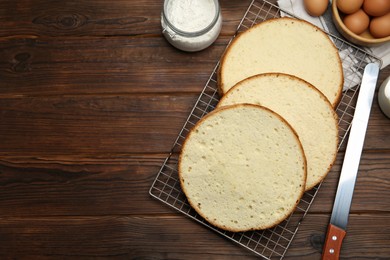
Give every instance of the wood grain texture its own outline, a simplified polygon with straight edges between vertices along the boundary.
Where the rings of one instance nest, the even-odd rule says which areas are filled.
[[[347,231],[341,250],[340,259],[386,259],[390,253],[389,249],[390,234],[385,231],[389,229],[386,225],[381,227],[374,223],[386,223],[389,219],[389,214],[350,214]],[[300,257],[310,259],[320,259],[325,238],[326,229],[329,222],[329,216],[323,215],[309,214],[302,223],[296,237],[287,253],[287,259],[300,259]]]
[[[75,97],[69,96],[34,98],[13,98],[3,99],[0,105],[0,133],[4,138],[0,145],[0,154],[13,155],[33,154],[39,156],[82,154],[97,154],[104,155],[114,153],[159,153],[169,151],[173,144],[190,111],[196,100],[197,95],[184,96],[178,95],[122,95],[91,96],[87,95]]]
[[[390,208],[389,192],[390,184],[390,179],[388,175],[388,170],[390,166],[389,161],[390,158],[388,154],[366,152],[362,156],[353,197],[353,201],[351,207],[351,211],[356,213],[363,212],[379,212],[388,213]],[[344,153],[339,153],[336,163],[323,182],[319,191],[309,211],[314,213],[319,212],[323,213],[327,212],[331,212],[335,196],[343,159]]]
[[[37,256],[47,258],[103,258],[112,257],[122,259],[191,259],[195,256],[199,259],[258,259],[255,254],[249,251],[191,220],[180,216],[171,215],[158,218],[143,216],[58,217],[54,218],[44,217],[38,217],[33,219],[17,218],[0,218],[0,256]],[[355,259],[361,257],[365,259],[386,259],[390,253],[388,245],[389,233],[374,223],[390,221],[389,215],[372,215],[368,214],[358,215],[352,214],[350,224],[341,251],[341,259]],[[287,259],[320,259],[328,217],[324,215],[309,215],[306,219],[286,256]]]
[[[123,37],[93,38],[77,38],[73,37],[61,38],[13,39],[0,40],[0,77],[5,81],[0,85],[1,97],[26,95],[33,96],[71,94],[97,94],[118,93],[122,94],[143,92],[152,93],[193,92],[200,93],[224,49],[229,38],[223,37],[215,43],[215,47],[193,54],[176,51],[162,36],[151,38],[127,38]],[[191,67],[192,72],[188,74],[188,67]]]
[[[151,197],[148,191],[199,95],[251,1],[237,1],[221,0],[223,27],[220,37],[209,49],[195,53],[187,53],[176,50],[161,35],[160,17],[163,1],[141,0],[26,1],[5,0],[0,3],[0,259],[258,259],[254,254],[197,223]],[[390,174],[390,121],[380,110],[375,96],[353,200],[348,228],[341,252],[341,259],[387,259],[390,254]],[[343,156],[341,151],[333,168],[325,180],[288,251],[285,259],[319,259],[333,203]],[[380,72],[378,85],[390,75],[390,66]]]
[[[0,207],[1,215],[9,217],[16,216],[26,217],[31,216],[96,216],[109,214],[120,215],[160,215],[176,213],[172,209],[153,198],[147,193],[166,155],[164,154],[156,155],[112,154],[111,157],[102,154],[96,157],[63,155],[33,158],[7,157],[3,156],[0,162]],[[357,214],[366,212],[370,213],[389,214],[390,208],[390,178],[388,174],[390,155],[381,156],[375,153],[369,153],[363,155],[358,179],[356,185],[351,211]],[[324,181],[310,210],[311,214],[325,214],[331,211],[337,186],[339,171],[341,161],[340,159],[333,170]]]
[[[36,97],[14,97],[2,98],[0,104],[0,135],[4,138],[0,144],[0,155],[16,155],[33,154],[35,156],[65,155],[83,153],[95,154],[120,153],[160,153],[169,151],[186,120],[199,94],[161,93],[155,96],[151,93],[131,94],[118,94],[80,95],[67,95]],[[380,111],[375,102],[365,143],[365,150],[390,150],[390,123]]]
[[[27,0],[21,0],[16,3],[12,1],[2,1],[0,4],[0,21],[3,26],[0,29],[0,37],[12,37],[20,35],[43,36],[57,37],[60,36],[102,36],[106,37],[111,36],[132,36],[147,37],[161,34],[160,16],[163,5],[163,0],[150,0],[134,1],[122,0],[111,2],[100,0],[79,1],[75,0],[65,2],[57,0],[48,2],[49,1],[40,0],[32,2]],[[221,1],[222,14],[224,18],[224,25],[222,34],[233,34],[246,9],[251,1],[225,1]]]

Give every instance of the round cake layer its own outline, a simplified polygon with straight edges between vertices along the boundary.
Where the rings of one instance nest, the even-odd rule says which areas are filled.
[[[324,94],[329,100],[334,108],[340,100],[343,86],[343,73],[341,61],[336,47],[327,35],[317,27],[305,21],[289,18],[277,18],[268,20],[256,25],[237,36],[228,47],[221,61],[219,71],[218,86],[221,96],[225,93],[237,83],[246,78],[258,74],[270,72],[277,72],[289,74],[299,77],[312,84]]]
[[[306,161],[302,146],[294,130],[282,117],[267,108],[250,104],[240,104],[220,108],[211,112],[201,119],[189,133],[184,143],[180,154],[178,170],[181,186],[191,206],[210,223],[220,228],[234,232],[269,228],[281,222],[292,213],[304,192],[306,179]]]

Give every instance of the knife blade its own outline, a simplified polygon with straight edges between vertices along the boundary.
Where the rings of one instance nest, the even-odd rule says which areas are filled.
[[[340,175],[339,182],[333,207],[330,222],[328,226],[327,233],[322,254],[322,259],[325,260],[339,259],[342,242],[346,234],[348,219],[356,180],[362,151],[368,123],[376,85],[379,72],[379,66],[374,63],[370,63],[365,67],[361,85],[352,122],[346,150]]]

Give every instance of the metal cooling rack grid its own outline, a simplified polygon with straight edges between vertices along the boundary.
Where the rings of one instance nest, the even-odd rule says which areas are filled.
[[[319,189],[321,184],[304,194],[295,212],[280,224],[270,229],[265,230],[234,233],[222,230],[210,225],[192,209],[181,189],[177,169],[177,157],[186,136],[193,126],[205,115],[214,109],[220,99],[217,90],[217,76],[218,62],[176,140],[170,154],[165,160],[149,191],[153,197],[213,230],[226,238],[267,259],[282,259],[296,234],[301,223],[309,209]],[[382,62],[363,50],[356,47],[333,35],[328,34],[339,51],[342,59],[345,78],[343,95],[336,111],[339,117],[339,136],[340,140],[339,151],[345,144],[353,117],[360,81],[366,64],[373,62],[380,64]],[[283,11],[277,6],[264,0],[253,0],[248,8],[237,29],[237,33],[244,31],[256,24],[268,19],[286,15],[293,16],[287,12]]]

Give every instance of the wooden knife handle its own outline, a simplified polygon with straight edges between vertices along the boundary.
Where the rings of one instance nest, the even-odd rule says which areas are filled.
[[[322,254],[322,260],[332,260],[339,259],[339,258],[342,242],[346,234],[346,231],[331,224],[329,224]]]

